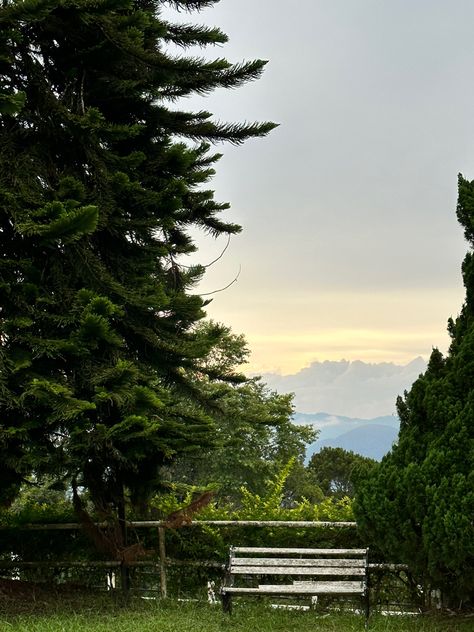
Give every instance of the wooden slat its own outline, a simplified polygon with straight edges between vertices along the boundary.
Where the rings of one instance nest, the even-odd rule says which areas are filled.
[[[257,547],[233,547],[232,550],[235,553],[247,553],[280,554],[303,555],[331,555],[336,556],[340,555],[359,556],[365,556],[367,553],[367,549],[325,549],[303,548],[279,548]]]
[[[66,568],[118,568],[122,565],[120,561],[0,561],[0,569],[31,568],[61,568],[59,569]],[[141,564],[138,562],[130,562],[129,566]],[[149,566],[156,566],[156,564],[150,561]]]
[[[328,521],[265,521],[245,520],[241,521],[237,520],[198,520],[186,523],[182,526],[191,527],[204,525],[227,526],[247,526],[270,527],[318,528],[340,528],[345,527],[356,528],[358,523],[351,521],[338,522]],[[23,525],[15,528],[22,530],[78,530],[82,529],[82,524],[78,523],[57,523],[55,524],[33,524]],[[128,526],[136,528],[151,528],[167,526],[166,521],[134,521],[126,523]],[[104,528],[108,526],[108,522],[102,522],[95,525]],[[1,525],[0,530],[11,529],[11,527],[5,525]]]
[[[266,585],[251,588],[225,587],[221,589],[223,593],[242,594],[269,594],[274,595],[297,594],[304,594],[308,595],[325,594],[341,595],[352,594],[364,595],[364,586],[362,582],[349,581],[345,582],[335,582],[320,582],[296,584]]]
[[[297,566],[320,567],[354,567],[358,566],[365,567],[365,558],[360,559],[316,558],[307,558],[303,559],[295,558],[282,558],[250,557],[241,558],[233,557],[231,560],[231,567],[244,566]]]
[[[353,567],[348,568],[322,567],[317,568],[313,567],[293,567],[295,566],[279,567],[275,566],[273,567],[237,566],[230,569],[231,574],[236,575],[287,575],[334,576],[365,576],[365,569],[360,567],[355,568]]]

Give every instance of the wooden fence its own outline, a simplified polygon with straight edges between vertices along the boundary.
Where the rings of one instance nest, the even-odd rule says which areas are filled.
[[[159,584],[161,597],[168,597],[168,584],[167,569],[174,567],[189,567],[206,568],[224,571],[225,564],[214,560],[182,560],[169,558],[166,554],[166,523],[162,521],[129,521],[127,527],[137,529],[156,529],[158,544],[158,561],[142,560],[130,561],[125,565],[129,568],[145,568],[155,571],[160,579]],[[202,520],[183,525],[183,529],[208,525],[219,527],[260,527],[310,529],[355,529],[358,525],[354,522],[297,521],[234,520]],[[64,560],[52,561],[28,561],[11,559],[13,560],[0,560],[0,570],[27,569],[103,569],[109,573],[115,571],[120,572],[124,566],[123,562],[116,560],[106,560],[68,561]],[[31,524],[18,527],[23,531],[54,531],[81,530],[83,526],[79,523],[60,523],[56,524]],[[375,572],[386,571],[396,572],[406,570],[406,566],[395,564],[369,564],[369,569]],[[97,523],[97,526],[106,527],[105,523]],[[9,527],[0,527],[1,530]]]
[[[190,566],[207,568],[224,569],[225,565],[214,560],[182,560],[167,558],[166,553],[166,523],[162,521],[128,521],[126,527],[137,529],[157,529],[159,561],[131,561],[126,564],[128,568],[136,568],[145,567],[159,571],[160,579],[160,593],[162,597],[166,597],[168,593],[167,586],[167,568],[173,566]],[[303,528],[356,528],[356,522],[302,521],[273,521],[251,520],[199,520],[183,525],[183,529],[206,525],[221,527],[272,527]],[[0,570],[17,569],[30,569],[73,568],[118,570],[124,566],[121,561],[113,560],[67,561],[46,561],[0,560]],[[56,531],[81,530],[83,526],[79,523],[57,523],[53,524],[29,524],[18,527],[23,531]],[[106,527],[107,523],[96,523],[97,527]],[[9,527],[0,527],[1,530]]]

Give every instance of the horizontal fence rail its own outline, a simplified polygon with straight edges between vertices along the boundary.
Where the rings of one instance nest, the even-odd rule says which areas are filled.
[[[203,525],[216,526],[265,527],[312,528],[330,528],[334,527],[339,528],[344,527],[353,528],[357,527],[357,522],[305,521],[281,521],[237,520],[197,520],[189,523],[185,523],[179,528],[186,527],[191,527]],[[1,525],[0,529],[8,529],[15,528],[23,530],[75,530],[82,529],[81,523],[56,523],[54,524],[27,524],[16,527],[12,527],[7,525]],[[167,528],[167,521],[129,521],[126,525],[131,528]],[[105,528],[110,525],[104,521],[100,523],[95,523],[97,527]]]
[[[85,561],[3,561],[0,561],[0,569],[23,568],[117,568],[121,566],[122,562],[116,560],[112,561],[97,560]],[[214,560],[183,560],[170,558],[166,558],[166,565],[173,566],[225,569],[227,564],[218,562]],[[395,571],[408,570],[409,567],[405,564],[379,563],[369,563],[368,568],[374,570],[386,570]],[[127,565],[131,567],[144,567],[159,568],[161,563],[153,561],[130,561]]]

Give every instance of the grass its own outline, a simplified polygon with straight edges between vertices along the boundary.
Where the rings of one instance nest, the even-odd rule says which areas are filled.
[[[319,614],[314,611],[307,612],[274,610],[252,601],[237,604],[231,617],[222,613],[219,606],[212,607],[205,603],[180,603],[172,601],[134,602],[126,607],[116,605],[110,599],[102,601],[92,598],[82,600],[66,599],[60,603],[48,601],[32,603],[21,612],[17,612],[12,602],[0,609],[0,632],[198,632],[307,632],[364,632],[364,618],[360,615]],[[386,617],[376,614],[371,619],[369,632],[474,632],[474,617],[432,617],[422,616]]]

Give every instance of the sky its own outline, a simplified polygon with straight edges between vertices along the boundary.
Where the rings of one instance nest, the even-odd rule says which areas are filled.
[[[434,345],[445,351],[449,343],[445,321],[458,314],[463,300],[460,266],[467,247],[456,219],[457,174],[474,179],[474,37],[474,3],[470,0],[356,0],[225,0],[199,14],[179,14],[179,20],[218,25],[230,38],[229,43],[205,54],[237,62],[257,58],[270,60],[262,79],[235,90],[217,90],[205,98],[190,98],[180,106],[208,109],[221,121],[272,120],[281,124],[265,139],[253,139],[240,147],[218,146],[224,154],[211,185],[218,200],[232,203],[224,218],[242,224],[243,233],[233,238],[222,258],[209,269],[197,291],[210,294],[209,317],[231,326],[235,333],[244,333],[253,352],[246,372],[294,374],[316,362],[345,360],[404,365],[419,356],[427,359]],[[204,264],[213,260],[225,247],[225,239],[198,238],[197,261]],[[238,276],[226,291],[217,292]]]

